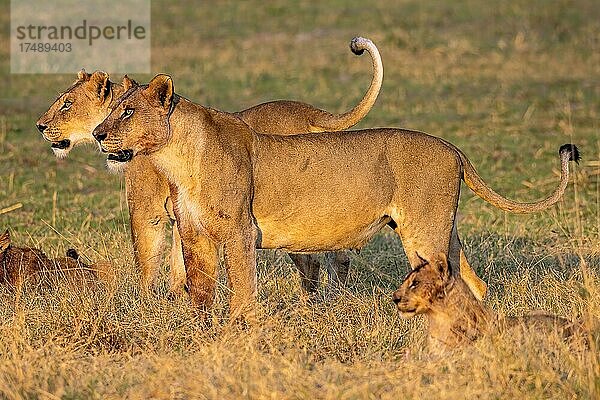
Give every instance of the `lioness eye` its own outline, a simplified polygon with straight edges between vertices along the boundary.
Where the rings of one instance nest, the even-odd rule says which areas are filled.
[[[68,101],[65,101],[61,107],[60,111],[61,110],[67,110],[71,107],[72,103],[73,102],[66,100]]]
[[[412,289],[416,288],[419,284],[419,281],[415,280],[410,284],[409,288]]]
[[[134,113],[134,109],[130,108],[125,108],[121,116],[122,119],[125,119],[129,117]]]

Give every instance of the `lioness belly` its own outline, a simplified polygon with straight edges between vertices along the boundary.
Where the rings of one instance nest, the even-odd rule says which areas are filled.
[[[272,249],[276,248],[304,252],[361,248],[370,238],[391,220],[387,215],[370,220],[350,221],[339,221],[327,219],[320,221],[312,221],[300,220],[293,218],[284,218],[270,217],[257,220],[257,224],[260,231],[259,247]]]

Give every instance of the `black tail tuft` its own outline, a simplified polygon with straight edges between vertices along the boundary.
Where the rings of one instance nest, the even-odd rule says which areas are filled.
[[[66,253],[66,256],[75,260],[77,260],[79,259],[79,255],[77,251],[74,249],[68,249]]]
[[[350,48],[352,52],[356,55],[361,55],[364,53],[364,49],[362,49],[358,47],[359,41],[366,40],[360,37],[355,37],[351,40],[350,44]]]
[[[560,147],[559,152],[560,155],[564,154],[566,151],[569,155],[569,161],[574,161],[578,164],[581,159],[580,153],[576,145],[570,144],[565,144]]]

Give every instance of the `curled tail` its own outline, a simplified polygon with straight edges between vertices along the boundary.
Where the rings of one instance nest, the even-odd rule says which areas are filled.
[[[332,115],[328,118],[322,121],[318,121],[314,125],[328,131],[333,131],[344,130],[351,127],[357,123],[369,113],[377,98],[383,82],[383,66],[380,54],[376,46],[371,40],[360,37],[354,37],[350,43],[350,48],[353,53],[357,55],[362,55],[365,50],[370,54],[372,60],[373,70],[373,75],[371,83],[367,91],[361,101],[352,109],[342,114]]]
[[[459,151],[459,153],[463,167],[463,179],[472,191],[484,200],[497,207],[505,211],[516,213],[530,213],[540,211],[548,208],[560,200],[563,195],[568,183],[569,175],[569,161],[579,162],[580,156],[578,148],[572,144],[565,144],[559,148],[559,153],[561,164],[561,174],[560,181],[558,186],[551,195],[544,199],[536,202],[526,202],[522,203],[507,199],[494,191],[486,184],[478,174],[473,166],[463,153]]]

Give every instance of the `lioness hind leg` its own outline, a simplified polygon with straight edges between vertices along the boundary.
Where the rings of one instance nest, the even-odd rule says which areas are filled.
[[[405,253],[412,269],[414,269],[435,258],[440,253],[448,254],[449,250],[449,240],[438,240],[439,236],[442,236],[443,229],[441,229],[439,234],[434,234],[423,232],[422,234],[419,230],[411,229],[399,225],[394,231],[400,236]],[[448,228],[446,237],[450,236],[450,228]],[[422,225],[425,227],[431,227],[428,225]]]
[[[456,227],[456,220],[453,226],[449,252],[449,259],[452,265],[459,265],[460,276],[465,282],[471,291],[478,300],[483,300],[487,291],[487,284],[477,276],[475,272],[469,263],[464,253]]]
[[[317,255],[313,254],[289,253],[290,258],[298,269],[300,274],[302,288],[309,294],[312,294],[316,292],[318,288],[319,281],[320,263]]]
[[[440,194],[435,196],[414,195],[410,193],[404,193],[404,196],[411,196],[411,201],[404,204],[402,208],[392,208],[392,212],[389,214],[395,224],[394,231],[400,236],[405,253],[412,269],[419,267],[426,261],[434,260],[440,253],[448,255],[449,265],[458,265],[458,257],[453,261],[453,255],[449,254],[452,231],[456,206],[456,202],[447,188],[437,188],[441,185],[434,179],[429,180],[430,186],[421,188],[422,192],[426,193],[431,192]],[[459,192],[457,187],[455,193]]]
[[[465,255],[461,249],[460,256],[460,275],[476,298],[481,301],[485,296],[487,292],[487,284],[481,279],[477,275],[468,262]]]
[[[339,251],[335,252],[327,252],[324,256],[332,261],[327,264],[328,278],[328,288],[330,291],[344,287],[346,285],[350,264],[350,259],[348,255],[345,251]]]

